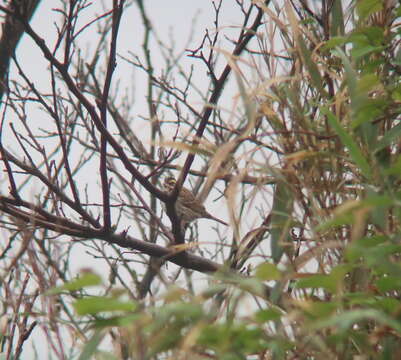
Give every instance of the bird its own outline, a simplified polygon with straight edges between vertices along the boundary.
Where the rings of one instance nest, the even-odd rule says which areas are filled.
[[[175,204],[175,209],[178,216],[183,222],[187,224],[191,222],[200,218],[205,218],[214,220],[224,225],[228,226],[227,223],[217,218],[212,215],[206,210],[204,206],[195,196],[188,188],[182,187],[179,194]],[[176,183],[176,179],[172,176],[170,176],[165,178],[163,185],[164,190],[169,193],[174,190]]]

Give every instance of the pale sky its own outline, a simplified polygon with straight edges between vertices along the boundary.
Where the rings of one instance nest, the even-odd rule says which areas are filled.
[[[194,48],[198,47],[202,40],[206,27],[213,33],[214,29],[214,12],[210,1],[206,0],[199,1],[169,0],[145,0],[146,7],[155,30],[160,39],[168,43],[173,38],[177,52],[184,50],[184,47]],[[48,66],[41,53],[33,42],[25,35],[17,48],[17,57],[26,72],[31,75],[33,80],[38,88],[50,92],[50,87]],[[147,115],[145,84],[145,77],[138,69],[134,69],[122,59],[117,59],[117,66],[114,79],[121,81],[120,89],[127,89],[135,100],[135,104],[132,116]],[[118,46],[118,54],[124,57],[130,58],[130,53],[137,53],[142,59],[143,26],[135,4],[124,15],[119,35]],[[31,25],[44,39],[51,49],[55,39],[55,23],[57,23],[57,13],[51,10],[59,5],[59,1],[43,0],[36,11]],[[228,36],[234,36],[237,32],[242,18],[235,2],[225,0],[222,9],[220,19],[220,30]],[[205,66],[198,60],[184,56],[179,65],[188,71],[191,65],[195,66],[195,81],[201,87],[207,88],[208,80]],[[77,271],[84,266],[92,266],[96,270],[101,262],[88,255],[83,247],[77,244],[74,250],[75,255],[72,272]],[[95,26],[80,37],[81,48],[87,51],[89,60],[93,54],[94,44],[97,35]],[[212,213],[216,213],[220,218],[228,220],[224,200],[217,203],[211,202],[207,203],[208,210]],[[85,12],[88,16],[82,23],[102,13],[102,3],[110,5],[111,1],[95,1]],[[229,109],[236,92],[234,86],[225,96],[222,106]],[[200,230],[205,234],[212,234],[210,228],[213,224],[207,220],[201,220]],[[153,56],[156,75],[160,75],[163,70],[163,62],[157,63],[157,56]],[[43,113],[34,110],[31,114],[37,114],[35,121],[40,126],[41,122],[46,123]],[[201,110],[202,104],[198,96],[194,93],[191,101],[197,109]],[[41,343],[38,332],[30,340],[35,342],[38,350],[46,352],[37,345]],[[234,46],[225,40],[221,45],[224,50],[231,51]],[[187,42],[192,28],[194,29],[193,38],[189,46]],[[15,66],[11,66],[10,78],[16,77]],[[22,359],[31,359],[29,351],[25,351]],[[158,52],[156,46],[153,51]],[[170,270],[175,268],[171,265]],[[30,346],[26,344],[27,350]]]

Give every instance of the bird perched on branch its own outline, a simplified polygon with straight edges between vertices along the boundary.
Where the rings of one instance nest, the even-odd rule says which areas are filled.
[[[201,218],[205,218],[214,220],[218,222],[227,226],[228,224],[221,220],[209,214],[203,205],[188,188],[182,187],[179,194],[175,204],[175,209],[178,216],[185,223],[189,223],[197,219]],[[171,192],[175,187],[176,183],[176,179],[170,175],[169,177],[165,178],[163,186],[166,192]]]

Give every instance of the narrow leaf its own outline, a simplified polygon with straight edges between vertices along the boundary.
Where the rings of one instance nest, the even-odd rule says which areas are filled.
[[[362,20],[366,18],[375,12],[382,10],[383,6],[382,0],[359,0],[357,3],[356,9],[358,14],[361,19]]]
[[[92,356],[94,356],[98,349],[100,343],[104,337],[104,333],[100,331],[96,331],[85,345],[78,359],[79,360],[89,360],[95,358]]]
[[[109,311],[134,311],[136,308],[136,304],[132,302],[126,302],[118,300],[118,299],[102,297],[93,296],[93,297],[84,298],[76,301],[73,305],[78,315],[96,314],[100,312]]]
[[[401,323],[395,319],[391,318],[386,314],[384,312],[372,309],[361,309],[357,310],[353,310],[346,312],[342,314],[336,314],[329,319],[316,322],[312,327],[312,329],[319,329],[329,327],[336,326],[343,331],[347,331],[350,327],[359,322],[366,322],[367,319],[375,320],[380,324],[382,324],[392,328],[400,334],[401,334]]]
[[[276,264],[279,262],[284,251],[292,251],[292,239],[289,233],[291,223],[293,207],[293,195],[290,186],[283,180],[278,180],[275,187],[271,220],[271,251],[273,260]]]
[[[345,130],[341,125],[336,116],[332,114],[330,110],[324,107],[321,108],[322,113],[326,115],[329,123],[338,135],[343,143],[349,151],[351,157],[354,162],[360,169],[362,173],[366,178],[370,178],[372,173],[370,166],[356,142],[353,139]]]
[[[332,23],[330,28],[331,30],[331,36],[339,36],[344,35],[345,30],[344,21],[344,16],[342,6],[342,0],[334,0],[332,7],[331,13],[332,15]]]
[[[401,123],[398,124],[385,133],[384,135],[377,144],[375,150],[377,152],[385,148],[390,145],[395,141],[399,141],[401,134]]]
[[[264,281],[273,280],[277,280],[281,278],[281,273],[278,269],[276,265],[269,263],[266,262],[261,264],[256,268],[255,274],[257,278]]]
[[[316,64],[312,59],[312,54],[307,47],[304,41],[301,37],[298,37],[297,42],[298,42],[303,61],[311,77],[312,82],[315,87],[319,90],[322,96],[327,97],[328,97],[328,93],[324,90],[322,78]]]
[[[88,272],[78,278],[66,283],[63,285],[59,287],[54,288],[50,290],[45,294],[49,295],[53,295],[61,293],[65,291],[75,291],[86,287],[100,285],[102,281],[100,276],[96,274],[91,272]]]

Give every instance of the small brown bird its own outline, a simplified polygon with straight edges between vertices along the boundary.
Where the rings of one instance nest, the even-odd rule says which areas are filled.
[[[214,220],[218,222],[227,226],[228,224],[221,220],[215,217],[208,213],[204,206],[199,202],[191,191],[186,188],[182,187],[178,196],[177,200],[175,204],[175,209],[177,214],[184,223],[189,223],[197,219],[202,218],[206,218]],[[174,188],[176,184],[176,179],[171,176],[166,178],[163,185],[166,192],[171,192]]]

